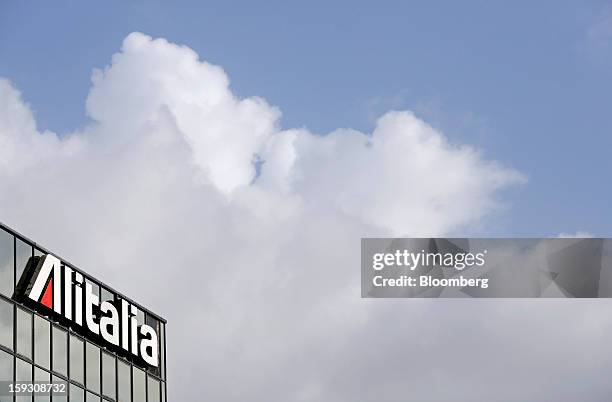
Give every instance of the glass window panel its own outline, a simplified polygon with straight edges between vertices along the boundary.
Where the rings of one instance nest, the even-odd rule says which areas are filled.
[[[106,301],[114,301],[114,294],[104,288],[101,288],[101,299],[100,297],[101,302]]]
[[[10,354],[1,350],[0,351],[0,381],[13,381],[13,356]]]
[[[58,392],[52,392],[53,398],[53,402],[66,402],[67,400],[68,388],[67,389],[68,385],[67,382],[58,377],[54,376],[52,378],[52,382],[53,384],[57,384],[61,387],[57,388]]]
[[[117,400],[124,402],[129,402],[132,400],[132,396],[131,392],[132,388],[132,384],[130,374],[130,366],[122,361],[117,359],[117,378],[119,382],[119,395],[117,395]]]
[[[145,323],[145,314],[142,310],[138,309],[136,319],[137,317],[137,321],[139,327],[140,326]]]
[[[11,349],[13,349],[13,304],[2,299],[0,299],[0,344]]]
[[[76,336],[72,335],[70,336],[69,355],[70,366],[69,368],[70,378],[75,381],[82,384],[84,383],[84,342]]]
[[[13,256],[14,252],[14,239],[12,235],[0,228],[0,293],[4,294],[5,296],[12,297],[14,285],[14,260]]]
[[[131,402],[131,382],[130,369],[129,365],[120,360],[117,361],[118,385],[118,401],[125,402]]]
[[[35,368],[34,377],[34,381],[43,382],[50,382],[50,373],[40,368],[36,367]]]
[[[18,282],[26,266],[29,259],[33,254],[33,250],[32,246],[24,242],[19,239],[16,239],[16,277]]]
[[[50,373],[47,372],[37,367],[35,368],[34,377],[34,381],[38,382],[49,383],[50,381]],[[50,400],[50,395],[35,395],[34,397],[34,401],[37,402],[49,402]]]
[[[84,390],[81,388],[71,383],[70,388],[70,402],[85,402],[84,395]]]
[[[53,347],[52,366],[54,371],[63,375],[67,376],[67,360],[68,356],[67,349],[67,332],[53,325],[53,330],[52,339]]]
[[[33,396],[32,398],[32,393],[26,392],[26,393],[19,395],[21,396],[16,396],[15,399],[16,402],[32,402]]]
[[[149,376],[148,379],[148,384],[147,393],[148,401],[146,402],[160,402],[160,382],[157,380]]]
[[[0,350],[0,381],[13,381],[13,364],[14,360],[12,355]],[[0,402],[12,402],[13,400],[12,396],[0,396]]]
[[[28,382],[32,381],[32,365],[24,360],[17,359],[16,372],[16,381],[24,382]],[[31,402],[32,398],[31,394],[28,396],[25,395],[21,396],[17,396],[16,399],[17,402]]]
[[[29,363],[23,360],[18,358],[17,360],[16,358],[17,363],[16,370],[16,380],[19,381],[31,381],[32,379],[32,364]]]
[[[100,348],[88,342],[86,344],[86,388],[95,392],[100,392]]]
[[[88,392],[86,402],[100,402],[100,397],[92,393]]]
[[[35,363],[45,368],[50,368],[50,322],[43,318],[36,315],[34,317],[34,329],[35,333],[34,338],[35,341],[34,346],[34,359]]]
[[[103,368],[102,375],[103,395],[115,399],[116,389],[116,380],[115,357],[107,353],[103,352],[102,357],[102,362]]]
[[[92,289],[92,293],[100,298],[100,286],[94,282],[92,281],[87,280],[86,282],[91,285]]]
[[[17,352],[22,355],[31,359],[32,357],[32,315],[18,307],[17,312]]]
[[[133,402],[146,402],[146,396],[145,398],[146,390],[145,373],[143,370],[133,367]]]

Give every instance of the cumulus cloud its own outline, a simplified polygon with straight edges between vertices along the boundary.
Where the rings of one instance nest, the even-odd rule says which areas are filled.
[[[553,367],[547,363],[558,347],[576,338],[598,343],[611,319],[595,320],[600,310],[575,315],[577,322],[566,326],[567,312],[550,303],[533,306],[518,302],[499,305],[411,301],[360,300],[359,293],[359,238],[364,236],[415,235],[445,235],[479,223],[503,207],[500,191],[525,180],[519,172],[487,159],[473,147],[456,144],[407,110],[383,114],[370,134],[344,128],[324,135],[280,126],[280,110],[258,97],[240,98],[232,92],[223,69],[200,60],[191,49],[133,32],[106,68],[94,72],[86,109],[93,123],[74,133],[39,132],[31,111],[8,80],[0,81],[0,204],[2,220],[168,318],[170,401],[224,400],[229,401],[400,401],[410,394],[419,400],[457,400],[456,393],[470,400],[480,399],[516,401],[548,396],[541,384],[592,372],[592,394],[606,391],[595,370],[574,347],[565,351],[573,367]],[[519,374],[523,387],[513,388],[507,375],[539,372],[536,383]],[[518,331],[542,347],[523,350],[521,341],[507,335]],[[543,357],[526,372],[522,358]],[[561,380],[563,395],[580,392]],[[610,360],[599,357],[599,368],[610,368]],[[504,397],[492,398],[497,389],[505,389]],[[504,351],[513,348],[522,351],[509,357]],[[580,324],[593,328],[594,332],[581,332]]]
[[[6,79],[0,79],[0,173],[14,174],[34,164],[41,163],[49,156],[62,157],[78,146],[72,140],[60,141],[55,133],[46,131],[41,133],[37,131],[36,124],[30,109],[22,102],[20,93]]]
[[[523,180],[518,173],[484,160],[471,147],[450,147],[445,137],[409,112],[391,112],[382,117],[371,135],[351,130],[339,130],[324,136],[314,135],[305,130],[281,131],[279,125],[280,111],[260,98],[237,98],[229,88],[229,80],[221,68],[200,61],[192,50],[139,34],[132,34],[125,40],[121,52],[115,55],[110,66],[94,73],[93,86],[87,101],[87,112],[99,125],[105,136],[112,136],[120,143],[132,137],[165,113],[175,126],[176,134],[189,148],[191,161],[220,193],[230,195],[253,184],[273,193],[296,194],[302,198],[335,207],[356,218],[395,232],[437,233],[471,223],[495,209],[494,193],[501,188]],[[263,157],[261,177],[256,180],[255,160]],[[419,214],[407,214],[405,210],[418,210]]]

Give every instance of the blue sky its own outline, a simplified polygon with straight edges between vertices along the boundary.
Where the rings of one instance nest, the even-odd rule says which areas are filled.
[[[13,81],[34,109],[40,128],[66,133],[87,123],[84,102],[89,90],[92,69],[106,66],[128,32],[139,31],[191,47],[205,60],[221,65],[231,78],[233,91],[241,96],[260,95],[283,110],[283,127],[305,126],[321,135],[341,126],[371,131],[376,117],[390,109],[410,109],[441,130],[455,143],[468,143],[483,149],[487,157],[514,167],[528,176],[529,183],[505,195],[511,209],[477,234],[536,236],[583,230],[602,236],[612,236],[610,207],[612,160],[609,156],[612,143],[612,20],[609,2],[475,2],[334,2],[229,3],[116,1],[97,4],[5,1],[0,6],[0,75]]]
[[[611,305],[602,300],[573,302],[514,300],[480,303],[411,303],[394,299],[371,303],[359,298],[360,236],[550,236],[581,231],[612,237],[610,174],[612,170],[612,4],[598,1],[478,2],[310,2],[215,3],[171,1],[41,2],[0,0],[0,78],[0,99],[0,220],[168,318],[169,401],[397,401],[408,387],[416,400],[565,400],[602,401],[610,394],[611,355],[603,353],[612,333]],[[251,97],[260,96],[283,112],[282,127],[309,129],[286,131],[276,127],[276,109]],[[483,152],[482,156],[444,144],[439,130],[454,144],[470,144]],[[222,71],[199,61],[181,44],[190,47],[203,59],[222,67],[232,83],[229,91]],[[34,111],[39,130],[34,130],[32,115],[13,88],[18,88]],[[254,179],[253,155],[261,155],[260,175]],[[92,70],[108,66],[113,65],[91,83]],[[509,208],[500,211],[491,200],[500,198]],[[417,114],[390,113],[391,109],[410,109]],[[359,129],[326,135],[340,127]],[[43,129],[59,133],[61,138],[40,133]],[[486,210],[493,216],[481,223]]]

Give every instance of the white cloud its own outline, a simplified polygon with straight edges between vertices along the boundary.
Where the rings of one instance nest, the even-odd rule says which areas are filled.
[[[49,132],[37,132],[36,123],[28,106],[22,102],[20,93],[5,79],[0,79],[0,173],[12,174],[35,164],[43,163],[50,158],[61,157],[75,151],[78,146],[77,141],[70,139],[60,142],[56,134]]]
[[[163,39],[154,40],[142,34],[134,33],[127,37],[120,53],[114,55],[112,64],[103,71],[95,71],[93,78],[93,86],[87,101],[87,113],[100,124],[106,135],[115,137],[119,141],[124,141],[146,125],[155,121],[165,109],[181,135],[190,146],[191,157],[216,187],[223,192],[227,193],[241,186],[248,185],[254,176],[253,156],[276,130],[276,122],[280,115],[279,111],[259,98],[239,99],[230,92],[228,78],[220,67],[199,61],[197,55],[190,49],[169,43]]]
[[[168,318],[171,398],[175,401],[223,400],[318,401],[403,401],[407,386],[422,400],[449,400],[453,388],[469,399],[491,399],[495,388],[473,388],[474,374],[463,369],[489,365],[488,356],[504,357],[497,347],[520,349],[521,341],[507,338],[522,321],[541,351],[510,356],[506,366],[480,373],[483,384],[504,385],[507,367],[525,368],[522,357],[549,356],[556,346],[574,338],[584,314],[575,314],[576,322],[566,326],[567,313],[547,303],[529,309],[532,321],[524,323],[526,312],[484,303],[459,309],[446,302],[427,304],[415,301],[360,300],[359,295],[359,237],[377,235],[441,235],[473,225],[500,209],[499,191],[525,180],[519,173],[489,160],[472,147],[452,145],[446,137],[409,112],[389,112],[380,118],[372,134],[343,129],[324,135],[279,127],[280,111],[259,98],[239,98],[230,91],[228,78],[221,68],[202,61],[189,49],[137,33],[129,35],[107,69],[95,73],[86,111],[95,122],[78,132],[60,136],[37,131],[31,112],[8,81],[0,81],[0,218]],[[591,370],[574,347],[567,352],[578,368],[565,367],[507,394],[505,401],[524,400],[524,395],[541,395],[541,379],[563,380]],[[588,324],[601,329],[611,326],[608,318]],[[547,359],[535,360],[536,370],[547,370]],[[257,155],[263,162],[259,176],[253,163]]]

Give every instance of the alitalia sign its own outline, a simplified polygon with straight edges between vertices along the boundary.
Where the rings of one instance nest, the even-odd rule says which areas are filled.
[[[137,321],[138,309],[125,299],[101,301],[99,297],[94,291],[93,283],[82,275],[63,263],[56,257],[48,253],[40,257],[31,257],[18,284],[16,295],[20,300],[37,310],[54,316],[75,330],[119,352],[133,355],[153,367],[159,367],[159,345],[157,329]]]

